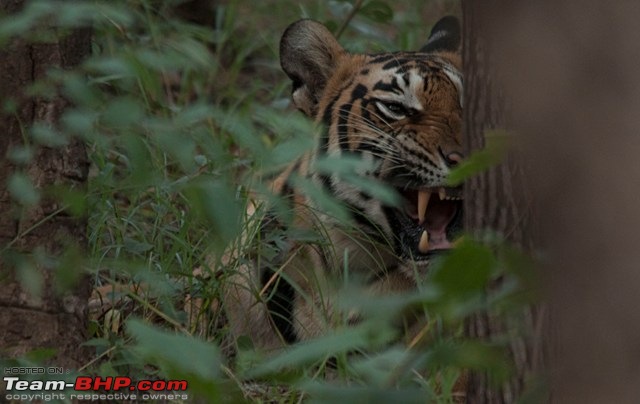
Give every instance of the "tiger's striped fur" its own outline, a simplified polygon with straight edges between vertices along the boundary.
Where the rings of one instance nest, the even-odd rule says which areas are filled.
[[[244,264],[229,277],[224,302],[232,333],[236,336],[248,335],[259,348],[272,349],[296,340],[305,340],[321,334],[337,319],[334,301],[336,280],[345,268],[366,282],[374,293],[398,293],[416,288],[416,276],[425,270],[433,253],[450,247],[450,241],[461,223],[460,190],[444,187],[448,172],[461,160],[462,85],[459,22],[453,17],[445,17],[434,26],[427,44],[418,52],[400,52],[369,55],[347,53],[324,26],[311,20],[301,20],[289,26],[281,39],[280,51],[282,68],[293,82],[292,98],[296,107],[325,128],[314,153],[301,161],[295,162],[275,183],[280,193],[292,195],[295,219],[292,226],[302,228],[316,228],[320,221],[328,245],[292,243],[281,249],[275,268],[256,264]],[[355,184],[313,169],[314,159],[324,156],[338,157],[343,155],[356,156],[372,163],[370,170],[361,174],[381,181],[395,188],[403,200],[401,206],[389,206],[365,193]],[[355,229],[331,217],[313,212],[314,201],[286,184],[291,171],[312,179],[316,186],[324,188],[349,208],[356,224]],[[262,223],[268,227],[268,218]]]

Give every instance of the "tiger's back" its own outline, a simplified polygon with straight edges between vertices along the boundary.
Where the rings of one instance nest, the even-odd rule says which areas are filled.
[[[305,340],[324,333],[335,322],[342,321],[334,303],[340,277],[345,268],[365,283],[373,293],[399,293],[415,288],[418,276],[426,270],[433,255],[449,248],[462,222],[461,190],[446,187],[447,174],[461,159],[462,85],[459,22],[453,17],[445,17],[434,26],[427,44],[419,52],[400,52],[369,55],[347,53],[324,26],[311,20],[301,20],[289,26],[281,39],[280,51],[282,68],[293,82],[292,98],[295,106],[324,127],[313,153],[294,163],[276,182],[280,192],[290,196],[295,219],[290,226],[321,231],[328,243],[300,243],[293,241],[283,248],[277,262],[269,266],[255,262],[243,264],[228,279],[223,301],[234,336],[248,335],[255,345],[264,349],[272,349],[297,340]],[[392,186],[401,198],[401,204],[390,204],[365,191],[354,182],[315,168],[317,159],[353,157],[369,163],[359,175]],[[346,224],[318,211],[315,201],[286,182],[292,172],[308,178],[347,207],[355,225]]]

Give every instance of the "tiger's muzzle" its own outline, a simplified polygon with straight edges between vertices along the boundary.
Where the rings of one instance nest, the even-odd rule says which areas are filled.
[[[452,248],[454,241],[460,234],[462,229],[463,211],[462,188],[439,187],[435,188],[406,189],[398,191],[403,197],[403,205],[390,211],[395,218],[393,230],[396,236],[398,255],[404,258],[419,261],[427,260],[433,255]]]

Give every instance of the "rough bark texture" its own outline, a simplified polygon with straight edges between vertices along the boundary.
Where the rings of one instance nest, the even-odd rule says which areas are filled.
[[[468,153],[485,147],[485,135],[495,130],[505,131],[512,138],[512,127],[508,115],[500,71],[497,67],[497,40],[506,34],[497,29],[500,20],[496,10],[501,1],[463,2],[464,29],[465,115],[465,138]],[[506,237],[507,241],[527,250],[532,248],[534,241],[534,232],[532,226],[532,201],[528,186],[526,163],[513,141],[512,147],[501,164],[470,179],[465,185],[465,227],[479,238],[486,230],[492,230]],[[542,352],[538,343],[541,317],[537,308],[526,307],[515,323],[506,318],[493,316],[487,313],[475,315],[467,323],[466,335],[489,342],[509,334],[511,339],[509,353],[515,369],[513,377],[506,383],[496,387],[485,374],[478,372],[471,374],[467,394],[469,403],[512,403],[524,394],[527,382],[537,373],[542,361]],[[516,326],[521,332],[512,332]]]
[[[37,120],[55,126],[67,102],[61,98],[45,99],[29,97],[25,93],[25,87],[44,76],[49,68],[56,66],[66,68],[75,65],[90,52],[90,31],[85,30],[74,33],[56,43],[30,44],[18,38],[0,51],[0,93],[3,103],[9,99],[15,101],[17,106],[15,114],[0,114],[0,244],[4,251],[0,265],[0,331],[0,358],[18,357],[36,348],[55,348],[57,353],[50,363],[74,369],[87,359],[86,353],[78,345],[85,340],[83,333],[86,329],[86,309],[90,286],[86,279],[78,285],[76,290],[61,296],[55,290],[55,264],[37,267],[43,278],[43,289],[40,299],[30,295],[21,285],[13,257],[17,253],[29,260],[35,249],[40,249],[56,258],[68,244],[81,248],[86,244],[85,222],[62,212],[57,202],[44,196],[36,206],[22,207],[13,201],[7,189],[7,181],[13,173],[19,170],[27,174],[37,189],[43,191],[52,185],[83,187],[87,179],[88,161],[84,147],[80,142],[72,140],[66,147],[54,148],[34,146],[33,160],[25,166],[16,166],[6,157],[11,150],[24,144],[28,126]],[[23,1],[0,0],[0,13],[13,13],[21,8]]]

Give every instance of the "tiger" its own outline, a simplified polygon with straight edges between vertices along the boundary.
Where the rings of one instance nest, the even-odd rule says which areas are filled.
[[[460,23],[456,17],[446,15],[434,25],[426,43],[420,50],[370,54],[349,53],[323,24],[310,19],[299,20],[286,28],[280,40],[280,65],[292,84],[291,100],[294,106],[321,127],[313,151],[291,164],[273,183],[273,190],[290,199],[294,218],[286,225],[267,213],[262,221],[263,232],[286,226],[318,230],[318,221],[326,243],[306,243],[294,240],[278,248],[277,258],[269,266],[254,260],[240,264],[227,278],[222,300],[232,337],[249,337],[254,347],[265,351],[276,350],[294,342],[307,341],[327,333],[340,315],[334,299],[345,269],[361,279],[371,293],[384,295],[415,290],[434,256],[451,248],[461,228],[463,203],[461,188],[447,186],[447,175],[464,159],[461,137],[463,94]],[[322,158],[337,158],[347,156],[371,163],[361,174],[394,189],[402,203],[392,204],[376,198],[351,181],[314,169],[314,162]],[[313,198],[288,181],[293,173],[309,180],[349,209],[352,225],[318,209]],[[347,313],[348,321],[357,321],[357,313]]]

